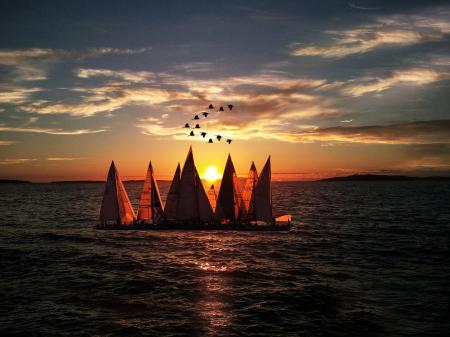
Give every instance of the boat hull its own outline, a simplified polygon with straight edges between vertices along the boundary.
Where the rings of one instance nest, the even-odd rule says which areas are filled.
[[[102,230],[145,230],[168,231],[181,231],[179,230],[188,231],[198,230],[205,231],[288,231],[292,228],[290,224],[261,225],[243,224],[229,224],[225,225],[221,224],[214,225],[204,224],[206,225],[196,224],[163,224],[159,225],[141,224],[136,223],[131,225],[105,225],[97,224],[94,228]]]

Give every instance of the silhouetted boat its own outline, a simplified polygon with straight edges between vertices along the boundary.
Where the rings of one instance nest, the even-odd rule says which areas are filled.
[[[113,160],[112,162],[108,174],[101,207],[99,219],[101,227],[128,226],[134,225],[136,217],[124,186],[120,178]]]
[[[153,167],[150,161],[148,168],[146,177],[144,183],[140,198],[137,219],[139,223],[144,224],[156,224],[160,223],[164,221],[164,214],[163,207],[157,183],[154,174]]]
[[[100,215],[100,222],[96,227],[102,229],[173,230],[228,230],[267,231],[290,230],[291,215],[274,216],[272,208],[271,169],[270,155],[259,177],[254,163],[252,163],[242,195],[232,160],[229,154],[218,195],[217,195],[213,184],[207,193],[204,188],[195,165],[192,148],[190,148],[181,173],[179,163],[174,176],[168,194],[165,207],[163,208],[153,168],[150,161],[140,199],[137,220],[113,161],[108,174]]]

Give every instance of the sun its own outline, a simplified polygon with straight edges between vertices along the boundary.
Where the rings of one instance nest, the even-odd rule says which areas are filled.
[[[217,180],[222,178],[222,176],[218,171],[217,167],[213,166],[209,166],[203,175],[203,179],[205,179],[209,181],[210,182],[214,182]]]

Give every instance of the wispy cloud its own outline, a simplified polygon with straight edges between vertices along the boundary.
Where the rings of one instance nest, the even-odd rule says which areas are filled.
[[[434,82],[445,80],[450,78],[450,72],[438,71],[430,69],[420,68],[415,68],[413,69],[397,70],[384,77],[363,77],[349,82],[349,84],[344,86],[342,90],[344,94],[355,96],[360,96],[369,93],[374,92],[378,93],[386,90],[394,86],[406,85],[407,86],[420,86]]]
[[[13,159],[0,159],[0,165],[14,165],[26,163],[33,162],[37,160],[38,159],[22,158],[15,158]]]
[[[211,71],[212,66],[212,62],[192,62],[188,63],[180,64],[174,66],[174,69],[178,71],[182,71],[188,73],[202,73],[206,72]]]
[[[15,104],[20,104],[30,100],[32,96],[34,93],[42,91],[42,89],[38,88],[21,88],[17,87],[9,90],[1,91],[0,92],[0,103]]]
[[[39,128],[16,127],[7,126],[3,124],[0,124],[0,132],[6,132],[29,133],[36,133],[54,135],[77,135],[94,134],[108,131],[104,129],[93,130],[89,129],[67,130],[61,129]]]
[[[148,51],[150,48],[132,49],[104,48],[90,48],[79,50],[53,49],[46,48],[32,48],[28,49],[0,49],[0,65],[8,67],[11,72],[10,80],[14,82],[43,80],[47,79],[47,75],[50,65],[60,63],[66,61],[82,61],[86,59],[95,58],[107,55],[131,55]]]
[[[446,40],[450,31],[450,10],[446,9],[441,9],[427,16],[409,15],[398,15],[386,17],[380,17],[372,24],[356,27],[352,29],[327,31],[325,33],[333,38],[333,42],[326,45],[312,45],[306,46],[293,44],[290,54],[294,56],[320,56],[326,58],[342,58],[349,55],[354,54],[366,53],[382,46],[405,46],[429,42]]]
[[[48,156],[47,161],[72,161],[85,159],[86,158],[76,157],[49,157]]]
[[[14,141],[6,141],[0,140],[0,146],[6,146],[11,145],[17,143]]]
[[[147,83],[154,82],[155,76],[154,72],[144,71],[132,71],[126,70],[116,71],[108,69],[96,69],[84,68],[80,68],[76,70],[76,76],[80,78],[103,77],[109,77],[122,79],[122,80],[134,83]]]
[[[450,144],[450,120],[431,120],[429,121],[422,121],[385,125],[353,126],[344,127],[340,126],[325,128],[318,128],[314,130],[292,134],[291,137],[297,141],[301,142],[322,141],[348,142],[355,143],[397,144],[431,144],[436,143],[441,144],[443,143]]]

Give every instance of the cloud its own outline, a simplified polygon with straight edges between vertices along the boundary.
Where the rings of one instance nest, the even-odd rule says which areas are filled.
[[[32,96],[34,93],[42,91],[42,89],[38,88],[19,88],[17,87],[12,90],[2,91],[0,91],[0,103],[15,104],[20,104],[30,100]]]
[[[92,130],[88,129],[68,130],[60,129],[38,128],[16,127],[5,126],[4,124],[0,124],[0,132],[6,132],[29,133],[36,133],[54,135],[77,135],[94,134],[104,132],[108,131],[105,129]]]
[[[6,146],[11,145],[17,143],[14,141],[6,141],[0,140],[0,146]]]
[[[394,86],[402,85],[413,86],[420,86],[434,82],[449,79],[450,77],[450,72],[437,71],[431,69],[417,68],[412,69],[398,70],[393,72],[384,78],[373,78],[367,77],[348,82],[351,84],[345,86],[342,90],[344,94],[355,96],[360,96],[367,93],[376,92],[376,93],[384,91]],[[357,82],[354,84],[351,82]]]
[[[84,101],[77,103],[55,103],[43,104],[36,106],[30,105],[20,107],[23,111],[41,114],[69,114],[73,116],[87,117],[104,112],[111,112],[119,109],[127,105],[153,105],[165,103],[172,100],[190,98],[191,96],[177,91],[157,88],[132,88],[127,86],[123,87],[106,86],[105,87],[81,89],[79,90],[84,96],[81,97]]]
[[[174,70],[181,71],[188,73],[202,73],[211,71],[212,66],[212,62],[193,62],[189,63],[179,64],[174,66]]]
[[[378,144],[417,144],[450,143],[450,120],[432,120],[428,121],[422,121],[384,125],[356,126],[342,127],[342,126],[323,128],[318,128],[313,130],[291,134],[292,138],[299,142],[327,141],[359,143]]]
[[[80,78],[105,77],[110,77],[122,79],[122,80],[134,83],[150,83],[154,81],[155,75],[153,72],[145,71],[129,71],[125,70],[117,71],[106,69],[99,69],[79,68],[76,72],[76,76]]]
[[[86,158],[82,158],[66,157],[49,157],[48,156],[47,161],[68,161],[81,160]]]
[[[380,47],[387,46],[408,46],[423,43],[447,40],[450,32],[450,20],[449,22],[450,11],[442,10],[436,13],[432,13],[428,16],[406,15],[398,15],[378,18],[375,23],[357,27],[349,30],[326,31],[325,33],[333,38],[333,42],[327,45],[318,46],[314,45],[304,46],[293,43],[290,54],[294,56],[320,56],[326,58],[342,58],[348,55],[366,53]]]
[[[16,159],[0,159],[0,165],[14,165],[26,163],[32,162],[37,160],[38,159],[22,158],[18,158]]]
[[[337,110],[332,107],[333,101],[329,98],[320,97],[314,90],[327,84],[325,80],[305,78],[295,78],[281,73],[261,73],[249,76],[225,77],[214,80],[196,78],[171,74],[124,70],[92,69],[78,69],[78,75],[87,78],[94,76],[115,76],[128,82],[110,82],[105,85],[96,87],[77,87],[68,90],[79,94],[79,102],[62,102],[38,101],[21,105],[22,111],[43,114],[68,114],[81,117],[88,117],[101,113],[112,112],[124,107],[133,105],[152,106],[163,110],[163,115],[168,112],[191,111],[200,111],[205,108],[209,102],[231,102],[240,108],[240,120],[252,120],[256,115],[277,116],[291,120],[336,114]],[[149,86],[145,81],[156,81]]]
[[[48,48],[32,48],[28,49],[0,49],[0,66],[8,67],[11,73],[9,77],[11,81],[15,82],[26,81],[34,81],[47,79],[48,70],[51,65],[67,61],[75,61],[79,62],[91,58],[96,58],[107,55],[131,55],[148,51],[150,48],[132,49],[104,48],[90,48],[78,50],[52,49]]]

